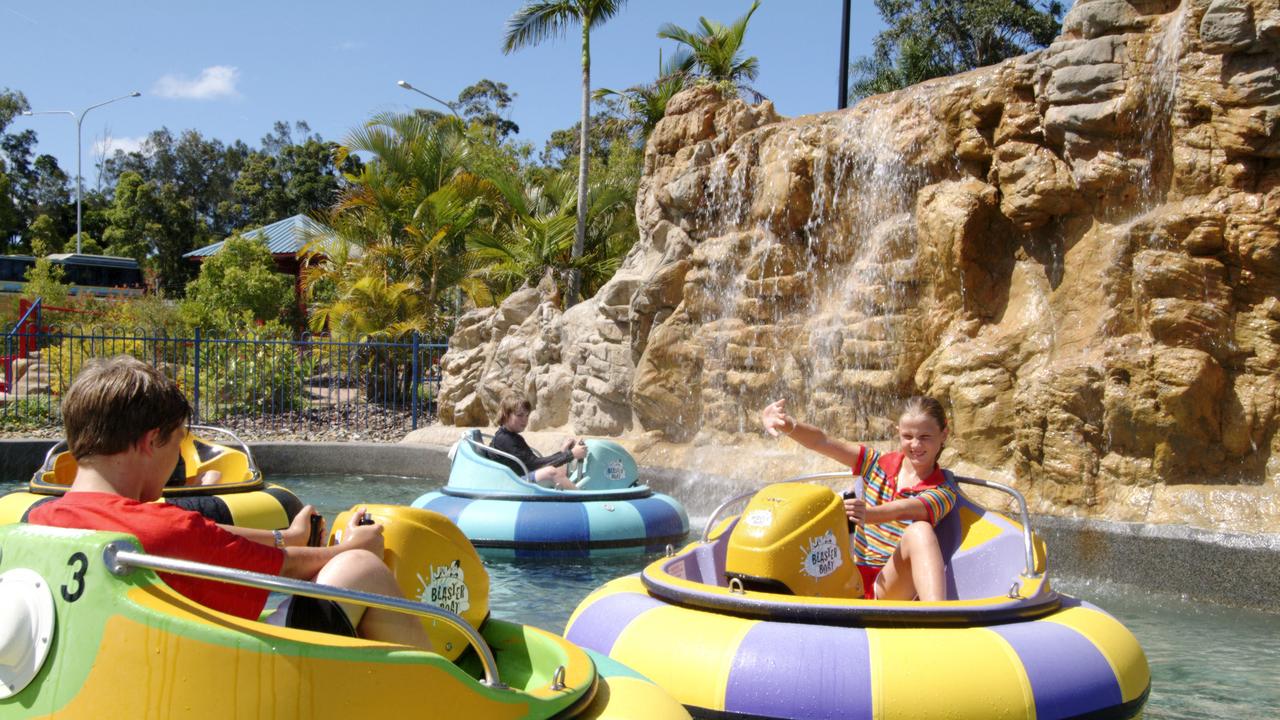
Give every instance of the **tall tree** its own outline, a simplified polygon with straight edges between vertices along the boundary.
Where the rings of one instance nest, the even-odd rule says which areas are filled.
[[[33,149],[36,142],[36,134],[31,128],[18,132],[7,132],[9,126],[15,117],[31,108],[23,93],[5,88],[0,91],[0,244],[7,250],[24,249],[17,244],[24,230],[35,217],[34,189],[37,184],[37,174],[32,162]]]
[[[873,55],[857,59],[851,66],[850,95],[856,98],[897,90],[932,78],[951,75],[1002,61],[1048,45],[1060,32],[1063,3],[1056,0],[876,0],[876,6],[888,27],[875,38]]]
[[[196,225],[187,200],[179,195],[171,185],[158,186],[133,172],[126,172],[117,183],[113,207],[107,213],[109,224],[102,237],[109,254],[130,257],[157,274],[160,285],[172,296],[180,295],[187,282],[194,273],[194,266],[181,256],[191,248],[191,238],[195,235]]]
[[[459,93],[457,102],[453,104],[459,111],[460,115],[468,121],[491,129],[498,143],[504,141],[509,135],[519,133],[519,126],[508,118],[509,109],[517,95],[510,91],[506,83],[493,81],[486,78],[465,88]]]
[[[697,31],[691,31],[671,23],[663,24],[658,31],[658,37],[673,40],[682,45],[685,52],[672,60],[683,71],[693,72],[713,82],[726,84],[759,100],[764,97],[747,83],[756,79],[759,71],[758,59],[754,56],[743,57],[742,50],[749,21],[759,6],[759,0],[754,0],[746,13],[728,25],[700,16]]]
[[[582,81],[576,227],[572,255],[575,260],[583,255],[586,232],[588,168],[588,145],[590,118],[590,33],[593,28],[602,25],[620,10],[626,0],[529,0],[507,20],[503,50],[507,54],[526,46],[535,45],[550,37],[559,37],[567,34],[568,28],[575,23],[581,27]],[[571,274],[567,305],[573,305],[578,301],[581,279],[580,273],[575,269]]]

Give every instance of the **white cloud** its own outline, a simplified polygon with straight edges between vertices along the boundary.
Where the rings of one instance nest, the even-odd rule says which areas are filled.
[[[235,67],[219,65],[203,69],[197,78],[189,79],[176,75],[165,75],[158,80],[153,87],[152,92],[162,97],[180,99],[208,100],[229,97],[238,97],[239,93],[236,89],[236,84],[239,78],[239,70]]]
[[[336,46],[336,49],[342,52],[348,52],[365,49],[366,45],[365,41],[344,40]]]
[[[143,145],[146,140],[146,136],[138,137],[116,137],[108,136],[94,141],[91,151],[93,157],[105,156],[110,158],[118,150],[127,154],[141,150]]]

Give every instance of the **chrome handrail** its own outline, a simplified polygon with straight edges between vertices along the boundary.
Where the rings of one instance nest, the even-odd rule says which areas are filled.
[[[463,439],[473,446],[479,449],[477,453],[483,458],[489,453],[495,454],[513,460],[519,465],[523,472],[519,478],[520,481],[528,483],[527,479],[529,472],[525,464],[517,457],[503,451],[476,441],[467,436],[463,436]],[[485,437],[483,433],[480,433],[481,437]]]
[[[188,430],[192,432],[198,431],[207,432],[221,433],[228,436],[240,445],[240,449],[246,456],[250,469],[256,472],[258,469],[256,463],[248,444],[232,431],[228,429],[220,427],[207,425],[193,425],[188,425]]]
[[[482,683],[490,688],[503,689],[508,687],[501,682],[495,657],[481,635],[461,616],[439,607],[406,599],[352,590],[305,581],[137,552],[133,543],[119,540],[108,543],[103,553],[103,559],[109,571],[116,576],[125,576],[131,568],[140,568],[198,578],[215,580],[252,588],[354,604],[440,620],[461,631],[475,649],[482,665],[485,677]]]
[[[1019,508],[1019,516],[1022,527],[1025,561],[1025,575],[1030,578],[1039,578],[1044,573],[1038,569],[1035,562],[1034,543],[1030,518],[1025,499],[1018,491],[1010,486],[985,480],[956,476],[948,471],[947,475],[957,482],[1001,491],[1011,495],[1017,501]],[[713,511],[704,528],[701,541],[705,543],[709,541],[709,534],[719,517],[729,506],[755,494],[759,489],[745,492],[734,496],[725,501]],[[845,479],[850,477],[849,471],[831,471],[797,476],[779,482],[785,483]]]
[[[1044,573],[1036,567],[1033,536],[1030,518],[1025,499],[1020,492],[1010,486],[990,481],[951,475],[958,482],[1001,491],[1011,495],[1017,501],[1019,508],[1019,517],[1022,525],[1025,559],[1025,575],[1030,578],[1040,578]]]

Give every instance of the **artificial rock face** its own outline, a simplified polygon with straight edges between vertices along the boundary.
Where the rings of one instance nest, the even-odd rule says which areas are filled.
[[[754,107],[705,87],[677,95],[649,141],[637,205],[641,239],[602,292],[565,313],[524,294],[464,320],[446,358],[441,418],[460,424],[482,423],[501,389],[517,389],[538,404],[533,426],[571,425],[582,434],[653,434],[675,442],[725,444],[756,433],[758,408],[780,396],[800,416],[852,440],[888,438],[900,398],[925,393],[944,401],[955,426],[949,456],[1011,476],[1039,511],[1280,533],[1280,67],[1280,4],[1273,0],[1077,0],[1053,46],[1004,63],[862,101],[850,110],[782,120],[768,102]]]

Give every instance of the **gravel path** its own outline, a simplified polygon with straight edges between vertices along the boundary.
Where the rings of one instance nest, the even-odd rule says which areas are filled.
[[[216,420],[202,420],[202,424],[215,425],[233,431],[245,441],[293,441],[300,440],[321,441],[400,442],[412,429],[411,412],[361,404],[322,407],[267,416],[241,416]],[[63,433],[60,427],[16,430],[0,430],[0,438],[61,438]],[[436,423],[436,417],[419,414],[419,428]]]

